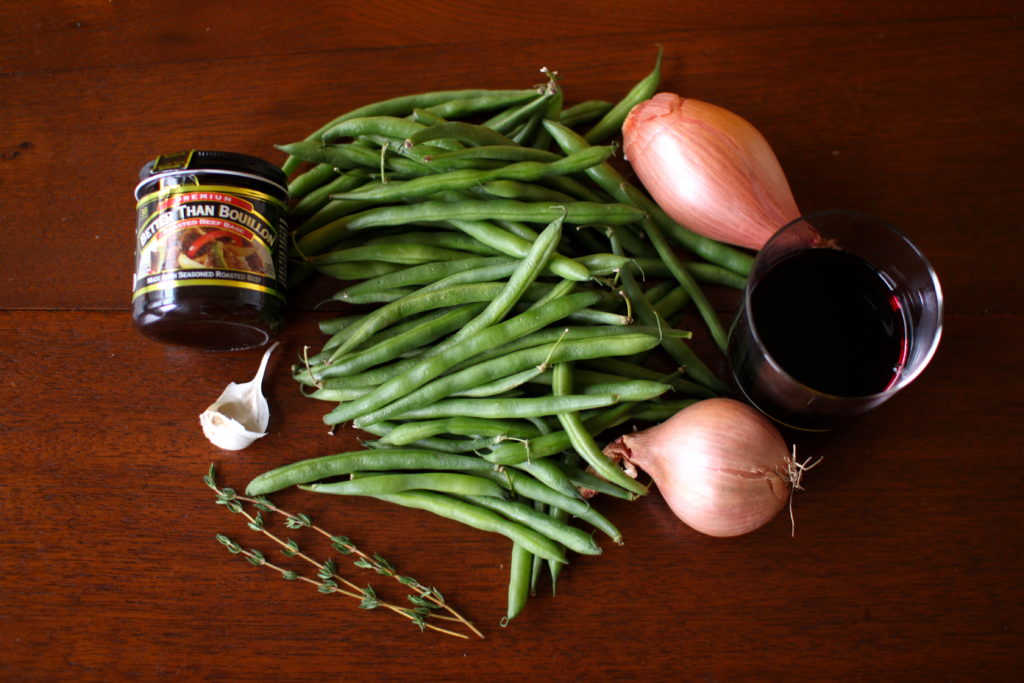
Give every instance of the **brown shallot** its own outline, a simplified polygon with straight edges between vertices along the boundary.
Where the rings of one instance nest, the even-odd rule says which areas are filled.
[[[645,430],[624,435],[607,446],[604,451],[611,459],[621,459],[645,472],[653,479],[666,503],[682,521],[697,531],[711,536],[726,537],[744,534],[763,526],[787,506],[806,466],[797,463],[776,427],[766,418],[747,404],[728,398],[714,398],[700,401],[680,411],[666,421]]]
[[[695,232],[719,241],[758,250],[774,232],[800,215],[781,165],[766,139],[752,124],[736,114],[716,105],[670,93],[660,93],[631,109],[623,127],[623,151],[637,176],[659,206],[677,222]]]

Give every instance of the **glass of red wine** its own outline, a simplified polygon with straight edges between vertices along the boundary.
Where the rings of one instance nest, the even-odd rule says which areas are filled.
[[[803,430],[824,432],[883,403],[909,384],[922,372],[936,351],[941,336],[943,299],[938,277],[921,251],[900,231],[869,215],[846,211],[826,211],[799,218],[779,230],[758,253],[744,291],[742,306],[730,331],[729,354],[733,377],[740,391],[751,404],[781,424]]]

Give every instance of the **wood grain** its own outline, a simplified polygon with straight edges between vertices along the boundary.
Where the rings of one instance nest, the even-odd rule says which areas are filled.
[[[311,680],[317,678],[559,680],[1017,680],[1024,669],[1023,499],[1022,402],[1019,211],[1024,34],[1015,3],[801,2],[518,3],[506,6],[477,2],[308,3],[301,8],[270,2],[176,6],[96,2],[6,3],[0,12],[0,451],[0,680]],[[559,70],[569,100],[615,99],[651,68],[656,43],[666,48],[664,88],[727,106],[757,124],[780,155],[801,209],[854,207],[889,219],[922,246],[942,277],[948,307],[943,342],[933,363],[915,384],[877,411],[837,433],[789,436],[801,457],[824,457],[795,500],[795,535],[785,514],[754,534],[731,540],[705,538],[678,523],[656,493],[634,503],[600,500],[598,508],[619,525],[627,543],[570,563],[553,597],[545,584],[520,617],[503,629],[509,549],[506,541],[424,513],[373,502],[336,500],[291,490],[274,497],[437,587],[487,634],[483,642],[446,639],[274,575],[226,552],[213,537],[222,532],[269,552],[271,548],[214,501],[201,476],[216,462],[224,484],[241,489],[252,476],[287,461],[358,448],[360,434],[345,427],[330,435],[321,420],[325,407],[301,395],[287,371],[304,346],[320,342],[315,304],[332,284],[320,281],[297,293],[265,386],[273,414],[269,435],[244,452],[220,452],[202,438],[197,417],[228,382],[251,378],[262,352],[202,353],[152,344],[134,332],[129,315],[134,183],[138,168],[155,154],[191,147],[230,149],[282,160],[272,145],[298,139],[346,108],[408,92],[461,87],[521,87],[537,81],[541,65]],[[401,600],[401,594],[353,567],[348,574]],[[726,320],[736,300],[716,299]]]

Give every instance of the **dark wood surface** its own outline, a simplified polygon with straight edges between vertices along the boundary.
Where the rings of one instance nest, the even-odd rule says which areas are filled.
[[[514,2],[236,3],[5,2],[0,7],[0,497],[0,680],[315,679],[683,680],[1018,680],[1024,666],[1021,398],[1020,304],[1024,41],[1018,2]],[[657,494],[633,503],[600,501],[601,510],[622,528],[626,544],[571,562],[554,597],[539,594],[510,626],[502,628],[509,552],[507,541],[425,514],[370,501],[327,500],[292,491],[277,498],[437,587],[484,631],[486,639],[463,641],[420,631],[383,612],[366,612],[230,556],[213,538],[222,531],[249,545],[266,546],[213,500],[201,477],[216,462],[224,484],[242,488],[251,476],[284,462],[359,447],[355,431],[325,432],[321,406],[299,395],[286,367],[304,345],[319,340],[310,292],[298,293],[265,384],[272,411],[270,435],[241,453],[219,451],[202,438],[197,417],[228,382],[249,379],[262,351],[215,354],[159,346],[135,333],[128,314],[137,169],[156,154],[188,148],[228,149],[284,160],[273,145],[299,139],[339,112],[371,101],[428,89],[531,86],[544,66],[560,71],[568,100],[615,99],[650,69],[656,43],[666,48],[662,89],[717,103],[752,120],[772,142],[802,210],[854,208],[886,218],[909,233],[935,263],[946,292],[945,334],[935,361],[915,384],[884,407],[838,433],[795,437],[799,454],[824,458],[797,499],[795,537],[784,514],[756,533],[730,540],[705,538],[676,521]]]

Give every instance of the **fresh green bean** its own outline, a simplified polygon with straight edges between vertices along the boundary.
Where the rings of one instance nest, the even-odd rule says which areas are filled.
[[[594,441],[593,437],[584,425],[577,412],[567,411],[558,414],[558,419],[567,434],[574,449],[594,470],[598,475],[626,489],[638,494],[645,494],[648,489],[628,476],[617,466],[608,459]],[[557,396],[568,395],[572,390],[572,367],[570,363],[559,363],[554,368],[552,392]]]
[[[457,416],[436,420],[409,422],[399,424],[380,440],[395,446],[402,446],[417,440],[443,434],[452,434],[464,436],[485,436],[505,438],[529,438],[539,435],[536,427],[527,422],[515,420],[498,420],[482,419],[464,416]]]
[[[397,419],[434,419],[459,415],[490,418],[516,418],[545,416],[609,406],[619,402],[617,396],[611,394],[601,395],[574,395],[568,394],[561,396],[549,396],[503,399],[492,398],[486,399],[469,399],[455,398],[442,400],[430,405],[407,411],[399,415]],[[361,419],[354,420],[355,427],[361,426]]]
[[[538,223],[548,223],[563,215],[566,223],[614,225],[638,221],[643,218],[643,213],[634,207],[615,203],[600,204],[582,201],[554,206],[545,202],[525,202],[495,199],[491,200],[469,200],[458,202],[448,202],[431,200],[409,205],[388,205],[376,207],[343,217],[301,236],[295,246],[298,254],[314,254],[322,251],[352,232],[372,228],[430,222],[449,222],[460,229],[464,221],[511,220]]]
[[[592,144],[599,143],[620,132],[627,115],[634,106],[648,99],[654,95],[660,82],[663,49],[659,46],[654,69],[642,79],[595,124],[586,134],[586,140]]]
[[[534,181],[548,176],[574,173],[603,162],[612,154],[613,148],[608,146],[600,147],[586,147],[578,153],[570,154],[550,163],[527,161],[512,163],[490,170],[457,170],[415,178],[411,180],[372,184],[332,196],[331,198],[379,202],[391,202],[430,195],[438,192],[469,189],[491,181],[500,180]]]
[[[321,253],[310,257],[307,262],[315,266],[346,262],[357,262],[370,260],[407,265],[417,265],[438,261],[463,259],[472,255],[463,252],[427,245],[413,244],[390,244],[387,249],[382,249],[377,245],[366,245],[335,250]]]
[[[450,220],[449,224],[454,228],[504,254],[518,258],[524,258],[529,251],[531,243],[527,240],[484,220]],[[590,272],[576,261],[556,252],[551,256],[550,269],[561,277],[577,281],[588,281],[591,277]],[[510,201],[508,200],[492,200],[496,201]]]
[[[469,366],[425,383],[417,388],[410,389],[386,404],[366,412],[358,422],[362,424],[372,424],[420,407],[434,404],[444,398],[492,379],[497,376],[505,376],[529,368],[560,362],[566,358],[591,358],[635,352],[651,348],[659,344],[656,336],[636,332],[613,337],[602,330],[593,331],[589,330],[569,331],[552,330],[544,332],[546,337],[554,337],[554,341],[513,351],[502,352],[502,347],[498,348],[499,357],[478,361]],[[559,299],[544,306],[559,305]]]
[[[500,256],[501,252],[463,233],[447,229],[442,229],[435,231],[410,231],[406,229],[401,229],[397,232],[392,234],[387,233],[367,239],[363,243],[368,244],[388,245],[396,243],[415,243],[467,252],[481,256]]]
[[[376,261],[362,261],[364,262],[327,264],[315,267],[316,271],[336,279],[348,281],[366,279],[393,272],[403,267],[399,264]]]
[[[566,296],[537,308],[523,313],[467,337],[457,344],[447,347],[379,386],[367,396],[340,406],[326,415],[323,420],[328,424],[336,424],[365,415],[392,402],[432,380],[458,363],[474,356],[484,350],[498,346],[508,339],[522,336],[546,326],[565,317],[574,311],[592,304],[597,299],[596,295],[585,291]]]
[[[501,625],[505,625],[520,614],[526,603],[531,589],[530,585],[534,555],[520,543],[513,543],[511,553],[506,615]]]
[[[440,290],[414,294],[373,310],[349,330],[341,344],[334,348],[330,361],[334,361],[366,340],[378,331],[411,315],[426,311],[469,303],[491,301],[503,291],[503,285],[499,283],[480,283],[468,285],[459,285]]]
[[[546,371],[542,366],[536,366],[480,385],[453,393],[453,397],[466,398],[478,398],[494,396],[514,389],[534,379]]]
[[[366,183],[368,179],[368,175],[364,169],[352,169],[339,174],[331,166],[333,177],[329,181],[307,192],[305,196],[293,194],[292,199],[298,199],[290,211],[292,220],[309,219],[331,203],[330,194],[345,191]],[[360,203],[351,202],[347,203],[337,202],[336,209],[343,206],[356,210]],[[341,213],[336,213],[334,217],[340,217]],[[329,163],[323,165],[330,167]]]
[[[516,91],[508,90],[464,89],[459,90],[426,92],[402,96],[358,107],[336,117],[309,135],[306,141],[316,141],[328,130],[343,121],[351,118],[382,115],[393,116],[406,116],[417,108],[427,108],[437,106],[455,100],[465,100],[485,97],[498,98],[507,96],[516,97],[520,95],[525,98],[537,95],[537,89],[520,90]],[[289,175],[297,169],[301,161],[290,156],[282,165],[284,172]]]
[[[407,138],[428,127],[407,118],[387,116],[372,116],[370,117],[355,117],[336,124],[323,133],[320,137],[321,143],[328,144],[333,143],[343,138],[352,138],[368,135],[376,135],[402,139]]]
[[[676,362],[680,364],[688,377],[718,394],[728,393],[729,389],[683,341],[670,335],[665,335],[660,342],[662,346]],[[645,325],[651,325],[664,329],[671,329],[668,324],[653,308],[642,292],[629,271],[625,270],[620,273],[621,284],[632,304],[638,320]]]
[[[565,552],[561,545],[542,534],[519,523],[512,521],[480,506],[443,494],[427,491],[408,491],[400,493],[376,496],[381,500],[406,507],[424,510],[446,518],[452,519],[477,529],[502,535],[523,546],[532,553],[556,562],[567,562]]]
[[[340,495],[374,496],[398,493],[413,490],[426,490],[455,495],[493,496],[502,497],[508,495],[505,489],[489,479],[469,474],[454,472],[405,472],[394,474],[388,473],[324,483],[300,484],[299,488],[313,492]]]
[[[452,121],[429,126],[406,137],[406,145],[412,145],[439,139],[449,139],[472,145],[516,145],[514,141],[498,132],[485,126],[458,121]]]
[[[510,91],[502,93],[481,95],[480,96],[454,99],[438,104],[427,107],[417,107],[417,109],[424,109],[437,116],[446,119],[457,119],[469,117],[484,112],[512,107],[537,97],[539,93],[537,89]]]
[[[602,100],[587,100],[566,108],[562,110],[558,119],[563,125],[571,128],[575,128],[583,124],[592,122],[598,120],[613,108],[613,103]]]
[[[305,172],[297,176],[288,183],[288,190],[289,198],[293,201],[303,198],[309,193],[330,182],[338,175],[339,171],[333,164],[322,163],[316,165]]]
[[[541,185],[514,180],[503,180],[485,181],[470,189],[475,193],[485,197],[493,197],[507,199],[514,199],[524,201],[562,203],[575,201],[575,198],[565,193]]]
[[[352,285],[335,296],[343,301],[348,293],[356,294],[360,293],[421,285],[428,285],[433,289],[441,289],[454,284],[470,284],[482,282],[490,282],[510,276],[518,262],[514,259],[502,256],[496,257],[480,257],[475,256],[453,261],[439,261],[403,269],[377,278],[369,279]],[[491,277],[486,270],[478,280],[472,278],[456,281],[446,281],[442,284],[437,284],[450,276],[456,276],[468,272],[476,272],[488,267],[496,269],[497,275]]]
[[[329,364],[308,369],[312,383],[319,383],[328,378],[345,376],[392,360],[405,352],[431,343],[460,328],[474,318],[484,307],[483,301],[441,310],[437,316],[431,315],[400,334],[380,341],[362,350],[340,356]],[[335,346],[325,350],[334,353]],[[347,328],[340,333],[343,336]]]
[[[584,395],[594,395],[609,394],[617,396],[622,401],[651,401],[671,390],[671,386],[665,382],[638,379],[607,382],[588,385],[581,390]]]
[[[542,114],[555,94],[555,89],[549,85],[541,95],[516,107],[509,108],[484,121],[481,125],[508,136],[518,126],[538,114]]]
[[[474,456],[460,456],[419,449],[391,448],[370,452],[365,450],[346,452],[297,461],[267,471],[253,478],[246,487],[246,493],[253,496],[270,494],[298,484],[303,484],[364,471],[421,470],[473,472],[492,472],[495,466]]]
[[[531,461],[535,463],[545,462],[560,469],[573,485],[583,489],[625,500],[635,500],[638,496],[634,493],[625,489],[573,464],[568,463],[556,458],[544,458]]]
[[[467,159],[474,159],[493,160],[509,162],[534,161],[548,163],[559,160],[563,156],[554,152],[516,145],[482,145],[455,150],[447,151],[432,156],[428,161],[432,164],[436,164],[454,160]]]
[[[552,459],[542,458],[522,463],[517,463],[514,467],[528,474],[551,488],[568,497],[582,499],[581,494],[566,473],[555,464]]]
[[[362,314],[355,314],[357,315],[340,316],[319,321],[319,328],[322,333],[328,335],[332,335],[338,332],[362,318]]]
[[[601,549],[591,535],[578,528],[559,521],[552,517],[536,510],[531,506],[521,502],[494,497],[466,496],[465,500],[499,514],[508,519],[532,529],[573,551],[584,555],[595,556],[601,554]]]

